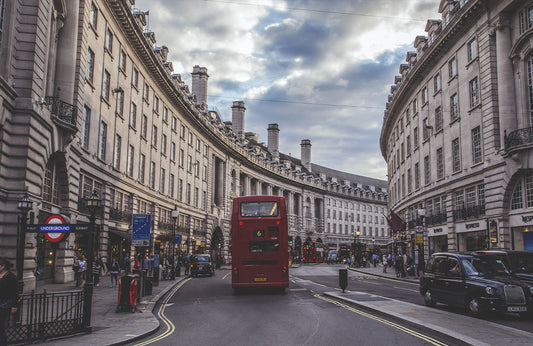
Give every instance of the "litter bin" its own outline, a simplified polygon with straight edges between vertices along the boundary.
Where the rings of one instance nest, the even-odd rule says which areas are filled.
[[[144,282],[144,296],[151,295],[152,295],[153,279],[153,277],[151,276],[147,276],[146,274]]]
[[[346,269],[339,269],[339,285],[343,292],[344,292],[347,286],[348,282],[348,270]]]
[[[117,305],[116,312],[125,311],[129,311],[134,312],[137,304],[139,289],[139,276],[135,274],[131,274],[122,277],[119,279],[118,292],[118,300]]]

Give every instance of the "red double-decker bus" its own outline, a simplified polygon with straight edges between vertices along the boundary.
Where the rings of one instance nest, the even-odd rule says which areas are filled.
[[[288,257],[288,231],[285,201],[283,197],[277,196],[246,196],[234,198],[233,202],[232,223],[232,286],[236,293],[240,288],[253,287],[277,287],[283,290],[289,286]]]

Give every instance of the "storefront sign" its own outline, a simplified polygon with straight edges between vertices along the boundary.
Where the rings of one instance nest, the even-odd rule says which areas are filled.
[[[448,227],[446,226],[440,226],[442,227],[428,228],[428,236],[435,236],[444,235],[448,234]]]
[[[457,233],[472,232],[476,231],[485,230],[487,225],[486,226],[486,222],[481,222],[477,221],[477,222],[464,223],[460,223],[456,224],[456,231]]]

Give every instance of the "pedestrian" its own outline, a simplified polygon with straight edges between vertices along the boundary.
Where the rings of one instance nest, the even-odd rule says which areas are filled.
[[[118,287],[118,276],[120,272],[120,267],[118,262],[116,258],[114,256],[112,259],[112,262],[110,266],[111,286],[112,287]]]
[[[102,271],[102,268],[101,263],[99,259],[99,256],[95,255],[94,258],[92,266],[92,268],[93,282],[94,286],[99,287],[99,283],[100,275]]]
[[[85,278],[86,268],[86,260],[84,255],[81,255],[80,259],[78,261],[79,268],[78,271],[78,276],[77,287],[82,287]]]
[[[131,259],[129,254],[130,253],[126,254],[123,260],[123,264],[125,273],[125,275],[128,275],[130,273],[131,267]]]
[[[189,267],[190,269],[189,262],[189,256],[184,256],[183,263],[184,261],[185,271],[185,275],[189,275]]]
[[[4,257],[0,257],[0,346],[4,346],[7,345],[7,336],[6,331],[10,316],[12,314],[16,313],[18,305],[18,295],[17,291],[18,285],[17,278],[10,270],[14,265]]]
[[[79,273],[79,260],[77,256],[75,256],[73,261],[73,265],[72,268],[74,272],[74,281],[76,285],[77,285]]]
[[[388,262],[387,257],[388,256],[384,255],[382,260],[383,262],[383,273],[384,273],[388,272],[386,271]]]

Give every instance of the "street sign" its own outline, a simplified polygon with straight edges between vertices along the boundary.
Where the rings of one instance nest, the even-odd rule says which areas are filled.
[[[424,226],[416,226],[416,233],[422,233],[424,232],[423,227]]]
[[[175,237],[175,244],[181,245],[182,241],[182,236],[181,234],[177,234]]]
[[[66,233],[70,232],[70,225],[65,225],[65,220],[61,215],[56,214],[52,215],[45,221],[45,225],[39,225],[39,232],[43,232],[46,239],[52,242],[58,242],[63,239]]]
[[[150,241],[151,219],[151,214],[133,214],[132,225],[132,246],[143,246],[145,247],[150,246]]]

